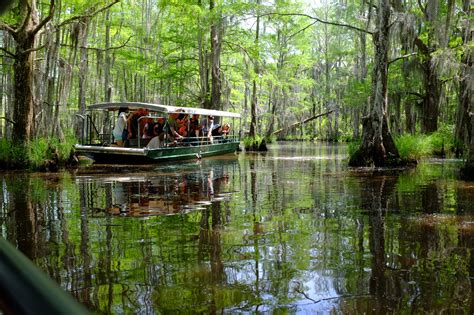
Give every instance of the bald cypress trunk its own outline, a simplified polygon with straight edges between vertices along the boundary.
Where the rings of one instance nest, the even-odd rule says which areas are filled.
[[[211,27],[211,80],[212,84],[211,89],[211,108],[217,110],[221,109],[221,87],[222,83],[221,81],[220,58],[221,50],[222,22],[220,17],[216,17]],[[210,2],[210,8],[211,12],[215,11],[214,1],[212,0]]]
[[[200,104],[203,108],[210,108],[210,104],[209,91],[210,90],[209,83],[209,62],[208,49],[205,43],[205,36],[203,30],[202,23],[203,23],[202,19],[198,17],[198,33],[197,37],[198,49],[199,69],[200,79],[200,92],[199,96]],[[198,0],[198,6],[202,8],[202,1]]]
[[[394,164],[399,158],[399,153],[393,141],[392,136],[389,130],[387,118],[387,93],[389,34],[390,6],[388,0],[379,0],[377,11],[377,30],[373,35],[373,39],[375,50],[375,54],[374,67],[372,77],[372,94],[369,107],[363,120],[363,127],[362,142],[360,148],[350,157],[349,166],[386,166]]]
[[[14,108],[13,119],[15,123],[13,129],[13,138],[16,143],[24,143],[28,141],[30,137],[33,125],[33,108],[34,104],[33,95],[33,66],[34,53],[28,51],[34,48],[35,39],[30,36],[28,32],[24,32],[19,35],[17,41],[17,51],[14,63]]]
[[[459,88],[459,97],[460,107],[464,109],[466,131],[468,135],[468,156],[465,165],[461,170],[461,174],[465,179],[474,180],[474,138],[472,135],[472,129],[474,125],[474,115],[470,115],[474,110],[473,90],[474,86],[472,78],[473,74],[473,55],[472,48],[467,48],[462,57],[462,73]],[[463,31],[463,41],[466,45],[472,42],[472,31],[471,26],[472,16],[472,12],[470,4],[470,0],[463,0],[463,11],[466,21]]]
[[[8,31],[15,41],[15,47],[14,62],[13,66],[14,72],[13,80],[14,92],[13,119],[14,123],[12,135],[13,141],[22,146],[27,143],[32,135],[34,107],[34,74],[33,76],[36,38],[39,31],[52,17],[54,13],[55,1],[51,0],[49,14],[45,19],[40,22],[38,18],[38,13],[36,5],[36,0],[20,0],[18,5],[21,25],[15,29],[11,26],[3,24],[2,28]]]
[[[251,119],[249,131],[249,136],[253,138],[257,135],[257,105],[258,101],[257,90],[257,85],[256,78],[254,77],[252,84],[252,89],[251,106],[250,110],[251,114]],[[260,16],[257,14],[256,25],[255,43],[258,48],[259,41],[260,23]],[[255,77],[259,75],[259,60],[255,60],[254,65]],[[260,5],[260,0],[257,0],[257,5]]]

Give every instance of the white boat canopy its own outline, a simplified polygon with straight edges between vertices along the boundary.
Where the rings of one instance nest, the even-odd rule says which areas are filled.
[[[210,116],[208,115],[223,117],[229,117],[240,118],[240,114],[231,112],[198,108],[185,107],[181,107],[149,103],[135,102],[111,102],[107,103],[99,103],[88,106],[88,110],[101,110],[116,111],[122,108],[128,108],[128,110],[135,110],[141,108],[147,109],[152,112],[158,112],[166,114],[175,113],[197,114],[201,115]]]

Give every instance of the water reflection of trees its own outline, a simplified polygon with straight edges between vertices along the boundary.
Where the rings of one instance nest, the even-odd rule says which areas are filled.
[[[3,178],[1,202],[2,234],[24,251],[46,272],[91,309],[104,313],[205,312],[307,311],[330,310],[347,313],[435,312],[439,311],[471,313],[473,306],[471,278],[474,268],[471,252],[474,247],[472,216],[473,188],[467,185],[445,181],[437,174],[406,173],[390,176],[347,175],[341,160],[304,159],[304,154],[296,149],[287,156],[258,155],[251,158],[214,165],[204,163],[176,168],[167,167],[152,171],[108,177],[102,175],[56,176],[15,175]],[[325,148],[324,152],[312,151],[312,156],[337,155],[337,149]],[[437,198],[431,196],[435,185]],[[435,203],[427,209],[428,202]]]
[[[200,168],[178,172],[172,172],[144,180],[135,185],[126,184],[123,188],[125,205],[111,201],[112,209],[116,205],[122,205],[122,216],[150,216],[154,214],[180,214],[179,216],[169,217],[165,226],[157,226],[158,231],[153,231],[148,224],[142,226],[143,230],[140,236],[142,240],[140,255],[144,262],[137,270],[145,270],[143,290],[128,288],[127,301],[132,304],[138,297],[148,302],[136,304],[129,309],[150,312],[155,308],[170,311],[177,311],[189,303],[201,304],[207,301],[211,310],[217,307],[215,288],[219,288],[224,280],[223,265],[221,254],[220,225],[225,219],[225,211],[221,212],[224,202],[223,193],[228,193],[229,167],[236,163],[222,165],[214,165],[210,168]],[[183,281],[191,283],[185,290],[182,285]],[[107,208],[106,214],[119,214]],[[209,285],[213,288],[211,293],[206,289]],[[112,278],[110,283],[114,284],[118,281]],[[195,277],[200,281],[194,282]],[[118,255],[113,253],[112,258]]]
[[[439,191],[448,189],[445,184],[439,181],[426,181],[409,201],[402,199],[406,197],[404,187],[398,187],[398,176],[359,176],[361,207],[367,216],[368,223],[367,238],[371,256],[370,271],[370,278],[367,291],[359,290],[358,294],[368,293],[368,296],[354,299],[341,299],[340,308],[350,312],[366,312],[387,313],[404,311],[419,312],[472,312],[472,307],[465,302],[473,300],[470,276],[474,271],[468,248],[472,248],[472,233],[461,229],[465,218],[439,214],[447,209],[446,198],[439,197],[450,195]],[[458,204],[462,204],[463,194],[457,191]],[[461,240],[468,240],[464,245]],[[425,213],[419,216],[418,211]]]

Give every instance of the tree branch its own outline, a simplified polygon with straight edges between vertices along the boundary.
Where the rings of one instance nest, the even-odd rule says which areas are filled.
[[[421,10],[425,17],[425,19],[429,20],[428,19],[428,14],[427,16],[426,6],[423,6],[422,2],[421,4],[421,0],[417,0],[417,2],[419,6],[420,10]]]
[[[422,53],[426,55],[429,54],[429,47],[418,37],[417,36],[414,40],[415,45],[419,48]]]
[[[41,45],[41,46],[34,48],[26,50],[21,52],[22,54],[29,53],[43,49],[45,46],[46,45]]]
[[[260,15],[261,16],[275,15],[286,16],[299,16],[306,17],[320,23],[325,24],[342,27],[348,28],[352,30],[369,34],[373,35],[373,32],[368,31],[364,29],[354,26],[348,24],[335,22],[331,21],[326,21],[319,18],[307,14],[299,13],[269,13]]]
[[[12,124],[16,124],[14,123],[16,122],[6,117],[0,117],[0,119],[2,119]]]
[[[21,22],[21,27],[19,27],[16,33],[18,33],[22,31],[26,28],[30,17],[32,12],[32,9],[29,1],[25,1],[27,8],[27,12],[22,23]]]
[[[0,30],[4,30],[8,32],[11,36],[16,37],[16,35],[17,35],[15,30],[9,25],[2,22],[0,22]]]
[[[400,56],[394,59],[389,61],[388,64],[390,67],[390,64],[395,62],[399,60],[408,58],[417,54],[418,53],[414,52],[412,53]]]
[[[115,1],[111,3],[102,8],[99,9],[94,12],[90,13],[90,14],[75,16],[71,18],[64,21],[57,25],[57,27],[61,27],[65,25],[69,24],[77,20],[94,17],[96,15],[108,9],[117,3],[121,1],[119,0],[113,0]]]
[[[125,47],[130,47],[126,45],[131,39],[134,36],[130,36],[124,43],[118,46],[116,46],[110,47],[106,49],[96,48],[92,47],[78,46],[78,48],[84,48],[88,50],[104,52],[119,49]],[[60,46],[64,47],[68,47],[72,48],[74,46],[70,45],[63,45],[63,44]],[[144,48],[139,48],[142,49]],[[137,46],[136,48],[138,48]]]
[[[230,46],[236,46],[241,50],[250,58],[252,58],[252,57],[249,53],[246,48],[242,46],[235,42],[231,42],[229,41],[223,40],[223,44],[224,43]]]
[[[409,92],[406,94],[411,95],[412,95],[417,97],[423,100],[425,97],[421,94],[417,92]]]
[[[300,33],[303,32],[310,27],[317,23],[319,21],[314,21],[314,22],[308,25],[302,29],[298,30],[298,31],[288,36],[288,40]]]
[[[50,2],[49,13],[47,17],[42,20],[30,34],[30,36],[34,36],[40,29],[44,27],[44,25],[52,19],[54,15],[55,7],[55,0],[50,0]]]
[[[2,47],[0,47],[0,51],[3,51],[4,52],[12,58],[16,58],[16,55],[13,53]]]

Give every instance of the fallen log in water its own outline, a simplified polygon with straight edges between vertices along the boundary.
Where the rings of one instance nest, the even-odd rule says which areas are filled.
[[[332,110],[316,115],[302,121],[294,123],[285,128],[282,128],[271,133],[274,135],[282,132],[286,130],[294,128],[302,124],[304,124],[322,116],[325,116],[333,112],[335,110]]]

